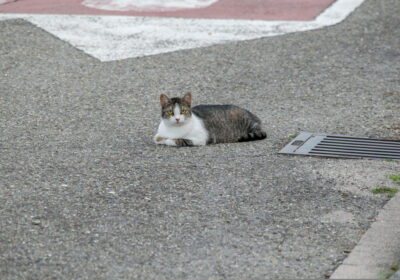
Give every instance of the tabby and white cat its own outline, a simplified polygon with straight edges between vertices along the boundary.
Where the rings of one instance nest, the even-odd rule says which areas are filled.
[[[164,94],[160,94],[161,114],[161,121],[159,125],[157,133],[154,137],[155,143],[173,146],[190,146],[220,143],[260,140],[266,138],[266,134],[261,127],[261,122],[259,118],[250,112],[235,105],[199,105],[191,108],[192,97],[190,93],[186,93],[182,98],[177,97],[171,98]]]

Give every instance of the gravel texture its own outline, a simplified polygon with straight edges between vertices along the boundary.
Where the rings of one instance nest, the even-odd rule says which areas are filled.
[[[206,279],[323,278],[329,276],[358,242],[388,198],[383,195],[371,195],[370,188],[393,185],[386,175],[400,172],[400,163],[375,160],[343,160],[277,155],[278,151],[290,141],[287,136],[305,131],[399,139],[400,113],[400,7],[397,0],[371,1],[366,2],[341,24],[318,30],[127,60],[102,63],[22,20],[0,21],[0,279]],[[232,103],[249,109],[263,120],[268,134],[268,140],[249,143],[225,144],[191,148],[157,147],[151,142],[159,121],[158,94],[181,95],[187,91],[192,91],[194,104],[208,103],[221,104]]]

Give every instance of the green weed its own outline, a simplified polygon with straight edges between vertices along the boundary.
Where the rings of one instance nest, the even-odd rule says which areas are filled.
[[[377,188],[371,189],[371,192],[375,194],[386,194],[390,197],[394,197],[398,189],[394,187],[393,188],[389,187],[379,187],[381,188]]]
[[[393,174],[388,176],[390,177],[389,178],[395,182],[395,183],[400,184],[400,174],[395,175]]]
[[[388,279],[399,269],[399,265],[395,265],[390,268],[390,272],[387,273],[381,272],[378,274],[378,278],[383,279]]]

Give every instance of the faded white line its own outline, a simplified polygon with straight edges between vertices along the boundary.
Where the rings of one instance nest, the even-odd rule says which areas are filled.
[[[50,15],[0,14],[0,20],[15,18],[23,18],[90,55],[102,61],[107,61],[152,55],[219,44],[229,42],[246,40],[289,33],[316,29],[339,23],[358,7],[365,0],[338,0],[323,12],[313,21],[272,21],[197,19],[175,18],[163,18],[120,16],[93,16],[71,15]]]
[[[86,6],[98,9],[118,11],[127,11],[131,10],[140,11],[158,11],[177,10],[184,9],[203,8],[213,4],[219,0],[171,0],[167,1],[163,0],[85,0],[81,3]]]

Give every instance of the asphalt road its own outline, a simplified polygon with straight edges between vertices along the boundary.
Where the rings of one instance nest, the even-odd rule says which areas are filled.
[[[327,278],[357,243],[388,199],[383,195],[373,195],[369,189],[393,184],[386,175],[400,172],[400,163],[375,160],[344,160],[278,155],[278,151],[289,141],[288,136],[303,131],[365,136],[398,138],[400,118],[400,7],[397,0],[365,1],[344,23],[318,30],[146,57],[102,63],[23,20],[0,21],[0,279],[253,279],[268,278]],[[263,141],[190,148],[157,147],[151,142],[159,121],[158,94],[181,95],[188,90],[193,93],[193,103],[234,104],[245,107],[259,116],[264,122],[269,138]]]

